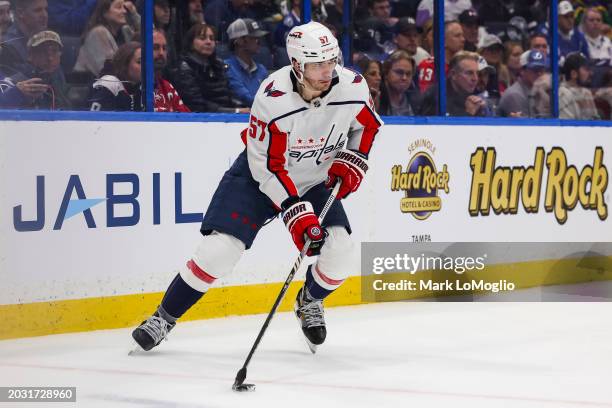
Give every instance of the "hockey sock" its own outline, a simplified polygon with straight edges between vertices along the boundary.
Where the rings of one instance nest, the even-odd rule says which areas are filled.
[[[305,286],[311,298],[319,300],[323,299],[333,292],[333,290],[329,290],[324,288],[315,281],[312,272],[313,265],[309,265],[306,275]]]
[[[206,292],[200,292],[194,289],[185,282],[178,273],[167,290],[158,311],[163,318],[171,322],[164,314],[175,320],[179,318],[201,298]]]

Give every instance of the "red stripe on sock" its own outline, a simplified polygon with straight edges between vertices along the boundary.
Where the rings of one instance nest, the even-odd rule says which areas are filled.
[[[187,266],[196,277],[209,284],[212,284],[216,279],[216,278],[206,273],[205,271],[198,267],[198,265],[192,260],[187,261]]]
[[[344,280],[345,279],[339,280],[335,280],[330,278],[325,275],[319,270],[318,265],[315,265],[315,271],[320,278],[326,283],[330,285],[334,285],[338,286],[342,284]]]

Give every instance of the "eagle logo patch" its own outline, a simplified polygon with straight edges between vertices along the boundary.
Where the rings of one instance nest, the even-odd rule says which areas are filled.
[[[273,85],[274,81],[273,81],[268,85],[267,85],[264,91],[267,97],[279,97],[285,94],[286,93],[275,89]]]

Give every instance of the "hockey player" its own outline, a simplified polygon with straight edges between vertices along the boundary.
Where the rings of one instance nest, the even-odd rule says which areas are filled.
[[[280,69],[264,80],[257,93],[252,107],[249,126],[241,134],[246,147],[223,177],[211,201],[201,226],[202,240],[192,257],[173,280],[156,312],[133,331],[132,336],[143,350],[150,350],[161,342],[183,314],[202,297],[217,279],[231,272],[245,250],[249,249],[259,230],[267,221],[281,214],[296,246],[301,251],[307,238],[311,240],[307,255],[319,255],[316,263],[308,268],[305,283],[297,295],[295,311],[310,346],[322,344],[327,337],[322,300],[340,286],[348,274],[344,258],[353,246],[349,236],[351,229],[340,200],[358,189],[368,168],[368,156],[382,122],[374,111],[367,84],[363,77],[341,66],[341,55],[337,40],[327,28],[315,22],[293,27],[288,35],[286,45],[291,65]],[[341,183],[339,193],[321,226],[317,217],[330,194],[329,188],[337,182]]]

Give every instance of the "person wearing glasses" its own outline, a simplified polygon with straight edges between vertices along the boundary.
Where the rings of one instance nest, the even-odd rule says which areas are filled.
[[[413,104],[417,103],[417,91],[415,88],[413,78],[415,70],[415,64],[414,60],[406,51],[398,50],[393,53],[383,64],[383,82],[381,89],[379,114],[393,116],[414,116],[416,108]]]

